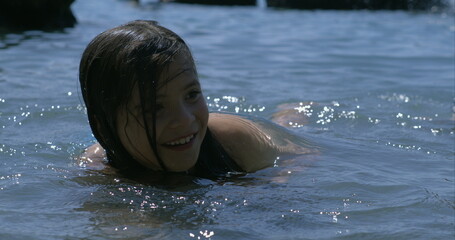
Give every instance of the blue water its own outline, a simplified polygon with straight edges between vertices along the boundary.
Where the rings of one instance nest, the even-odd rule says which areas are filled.
[[[143,2],[138,5],[128,1],[110,0],[97,1],[79,0],[71,6],[79,22],[76,27],[54,32],[31,31],[0,34],[0,239],[308,239],[453,239],[455,235],[455,122],[453,117],[455,74],[455,21],[453,12],[351,11],[308,11],[267,9],[263,7],[223,7]],[[95,141],[91,134],[78,87],[78,63],[84,47],[95,35],[108,28],[139,18],[156,20],[181,35],[190,45],[198,65],[200,77],[211,110],[222,110],[270,118],[280,105],[298,106],[313,102],[301,115],[309,122],[291,130],[319,148],[317,153],[304,155],[291,162],[279,162],[277,166],[224,182],[196,179],[191,182],[163,186],[141,184],[130,180],[85,169],[74,160],[84,149]]]

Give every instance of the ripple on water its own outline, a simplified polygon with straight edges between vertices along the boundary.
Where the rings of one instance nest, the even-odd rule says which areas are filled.
[[[129,1],[75,1],[73,8],[80,21],[76,27],[59,32],[0,33],[0,207],[1,237],[9,239],[231,239],[448,239],[453,236],[453,149],[450,143],[454,142],[453,111],[453,15],[443,16],[428,13],[349,11],[287,11],[246,7],[229,7],[176,4],[133,4]],[[227,181],[193,180],[188,183],[168,186],[140,183],[114,175],[79,168],[73,158],[94,141],[87,122],[85,110],[77,93],[77,65],[84,47],[95,35],[109,27],[131,20],[132,15],[136,18],[154,18],[182,35],[192,47],[210,110],[218,110],[270,118],[285,105],[296,113],[291,123],[287,122],[294,132],[310,139],[320,147],[319,153],[278,163],[272,168]]]

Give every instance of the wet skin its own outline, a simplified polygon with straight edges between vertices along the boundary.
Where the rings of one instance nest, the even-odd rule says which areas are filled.
[[[175,57],[175,61],[171,64],[161,79],[171,79],[157,90],[156,137],[158,154],[164,163],[168,171],[178,172],[190,170],[195,164],[199,155],[200,148],[206,132],[208,120],[208,110],[193,63],[190,57],[180,54]],[[162,170],[157,159],[148,141],[143,122],[142,109],[139,99],[139,93],[137,87],[133,90],[132,98],[126,106],[120,108],[118,112],[118,120],[117,127],[121,141],[129,153],[143,165],[154,170]],[[152,122],[151,114],[147,114],[147,120],[150,127]]]
[[[275,138],[277,134],[243,117],[226,113],[209,113],[199,82],[192,58],[185,54],[181,54],[176,56],[162,78],[169,80],[157,89],[156,137],[157,151],[167,171],[176,172],[190,171],[196,164],[208,125],[214,137],[218,141],[232,159],[246,172],[253,172],[271,166],[280,154],[304,154],[308,150],[287,140],[284,133],[279,134],[285,144],[276,144]],[[149,143],[143,121],[142,107],[140,103],[139,90],[136,86],[133,90],[131,98],[126,105],[120,106],[118,112],[117,130],[121,141],[128,152],[143,166],[156,171],[163,170]],[[99,144],[95,144],[86,150],[81,159],[96,168],[100,168],[105,157],[105,153]],[[146,120],[151,128],[152,122],[152,114],[146,113]]]

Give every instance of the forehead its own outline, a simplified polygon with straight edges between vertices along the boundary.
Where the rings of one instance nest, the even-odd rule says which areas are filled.
[[[191,81],[194,82],[194,81],[198,82],[197,72],[195,66],[192,56],[189,53],[183,52],[175,55],[172,60],[162,71],[158,81],[158,85],[156,89],[152,89],[150,85],[146,87],[145,92],[145,98],[148,103],[149,99],[148,98],[154,95],[160,96],[168,94],[173,90],[178,90],[174,87],[180,88],[178,86],[186,83]],[[140,105],[139,84],[136,82],[133,87],[128,105],[136,106]]]
[[[182,54],[182,55],[176,57],[174,60],[163,73],[161,78],[160,83],[156,91],[157,98],[161,98],[184,90],[190,87],[190,86],[199,85],[199,82],[195,65],[193,61],[191,56],[186,56]]]
[[[173,80],[181,77],[181,75],[185,75],[192,74],[196,75],[196,71],[194,62],[192,57],[190,53],[186,51],[182,51],[184,52],[179,53],[173,57],[173,59],[170,63],[163,71],[160,77],[158,89],[167,84],[171,81]]]

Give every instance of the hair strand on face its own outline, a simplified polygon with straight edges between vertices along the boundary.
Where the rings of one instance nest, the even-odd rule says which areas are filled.
[[[158,153],[156,139],[156,111],[152,111],[152,136],[150,136],[149,126],[148,123],[146,113],[146,108],[145,104],[143,104],[145,101],[145,83],[142,78],[139,81],[139,93],[141,104],[142,114],[144,125],[145,131],[146,129],[147,140],[148,140],[157,159],[159,164],[163,171],[167,171],[167,168]],[[154,110],[156,107],[156,81],[152,81],[152,87],[155,91],[151,100],[151,105]]]
[[[151,148],[162,170],[168,171],[167,167],[161,159],[157,150],[156,127],[156,90],[167,83],[168,79],[161,79],[162,74],[171,63],[176,55],[182,53],[191,55],[189,48],[183,40],[175,33],[159,25],[154,21],[137,20],[108,30],[98,35],[89,43],[82,56],[79,71],[79,78],[83,97],[87,110],[88,119],[94,136],[105,150],[109,161],[114,167],[124,171],[144,169],[144,167],[125,147],[122,143],[119,135],[121,131],[125,131],[125,127],[117,128],[119,112],[125,110],[137,87],[143,116],[135,116],[137,120],[141,119]]]

